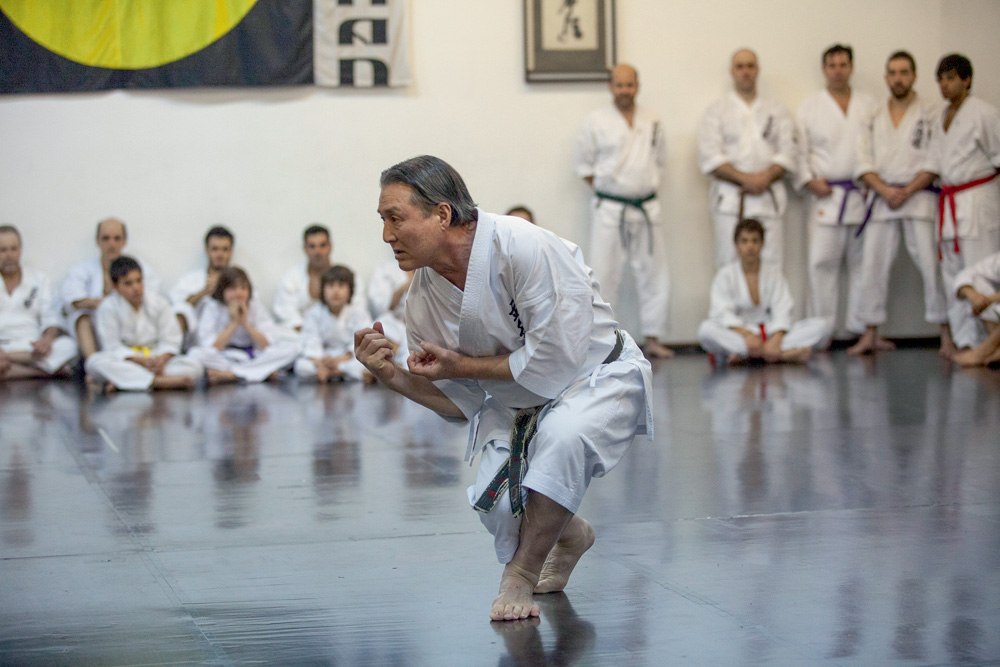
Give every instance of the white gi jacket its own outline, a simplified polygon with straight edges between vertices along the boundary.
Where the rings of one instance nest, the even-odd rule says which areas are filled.
[[[945,108],[939,112],[932,134],[928,170],[939,175],[942,185],[959,185],[992,175],[1000,166],[1000,114],[995,107],[971,95],[963,103],[954,117],[948,131],[944,131]],[[950,207],[946,201],[945,220],[940,238],[953,240],[957,228],[959,238],[973,238],[985,232],[995,234],[1000,226],[1000,179],[954,194],[957,221],[954,225]]]
[[[574,157],[574,171],[580,178],[593,177],[594,190],[626,197],[640,197],[656,193],[666,160],[664,135],[662,125],[657,117],[643,107],[636,107],[631,128],[622,114],[613,104],[589,113],[577,136]]]
[[[389,311],[389,306],[391,302],[393,293],[409,279],[407,272],[400,269],[396,260],[392,259],[381,264],[376,268],[371,277],[368,289],[368,303],[372,317],[379,318]],[[405,293],[391,313],[402,321],[405,316],[405,306],[406,296]]]
[[[145,293],[141,307],[137,310],[116,291],[104,299],[95,314],[95,328],[102,352],[109,352],[121,358],[146,355],[144,351],[138,351],[132,348],[147,348],[150,357],[168,354],[176,355],[180,353],[181,341],[181,331],[173,309],[166,298],[154,292]]]
[[[62,329],[64,324],[59,300],[54,297],[49,279],[44,273],[33,269],[21,267],[21,283],[10,294],[0,285],[0,348],[6,348],[11,345],[23,347],[39,340],[46,329],[53,326]]]
[[[509,365],[515,381],[451,379],[434,382],[471,422],[478,413],[480,420],[466,458],[492,440],[507,441],[514,416],[518,408],[541,405],[560,396],[571,384],[594,373],[615,346],[616,321],[608,304],[601,298],[585,266],[579,263],[561,238],[520,218],[493,215],[480,210],[464,292],[428,267],[416,270],[405,308],[409,347],[414,351],[426,340],[468,356],[482,357],[509,353]],[[647,401],[645,424],[638,424],[638,433],[652,433],[649,366],[643,370]]]
[[[971,286],[979,292],[987,296],[1000,291],[1000,253],[995,253],[960,271],[956,276],[954,286],[955,295],[965,286]],[[1000,304],[994,304],[991,308],[996,312],[1000,312]]]
[[[275,292],[273,300],[273,308],[274,318],[280,326],[291,328],[298,328],[303,325],[305,312],[318,301],[311,297],[309,290],[308,262],[304,262],[287,270],[283,275]],[[352,303],[360,306],[367,303],[363,282],[355,274],[355,284]]]
[[[737,93],[730,91],[708,108],[700,124],[698,135],[698,161],[701,172],[708,175],[727,162],[743,172],[757,172],[776,164],[793,174],[798,162],[794,121],[789,111],[781,103],[758,96],[751,105],[747,105]],[[786,209],[787,195],[783,180],[771,184],[770,191],[759,195],[746,195],[744,202],[744,216],[781,217]],[[710,194],[711,210],[736,216],[739,212],[740,193],[737,185],[718,179],[713,179]]]
[[[209,297],[205,302],[198,322],[196,342],[198,346],[212,348],[220,333],[228,326],[230,319],[227,305]],[[264,335],[270,344],[278,340],[278,327],[267,310],[254,295],[250,300],[248,311],[248,321]],[[244,348],[254,347],[253,340],[244,327],[238,327],[228,342],[228,346]]]
[[[857,147],[862,128],[874,110],[874,99],[863,93],[852,91],[846,115],[828,90],[824,89],[805,99],[799,108],[797,115],[800,142],[800,165],[795,183],[802,189],[808,181],[823,177],[828,181],[852,181],[855,175],[857,159]],[[834,186],[832,194],[820,200],[812,195],[811,219],[820,224],[859,224],[865,216],[865,197],[862,192],[850,191],[844,186]],[[842,206],[844,211],[842,219],[840,213]]]
[[[186,300],[192,295],[201,291],[207,283],[207,269],[191,270],[181,276],[169,292],[169,298],[175,312],[184,315],[188,322],[189,329],[196,326],[198,316],[205,301],[212,296],[207,296],[193,306]]]
[[[887,101],[875,107],[860,131],[857,148],[857,162],[854,178],[858,179],[866,173],[875,173],[887,184],[901,186],[909,183],[919,173],[927,169],[931,137],[937,116],[937,108],[918,97],[912,100],[898,126],[893,125]],[[912,195],[902,207],[892,210],[881,197],[875,199],[870,220],[879,221],[898,219],[912,219],[931,220],[935,218],[937,198],[932,192],[922,191]]]
[[[300,337],[300,354],[308,358],[320,358],[326,356],[335,356],[348,352],[354,353],[354,334],[357,330],[370,326],[371,322],[366,312],[350,303],[344,306],[339,315],[334,315],[324,303],[317,303],[307,311]]]
[[[61,293],[61,299],[67,314],[70,324],[69,329],[70,333],[74,333],[74,325],[76,320],[83,311],[74,308],[71,303],[83,299],[99,299],[104,297],[104,272],[99,258],[78,263],[72,268],[62,284]],[[137,258],[139,264],[143,274],[144,294],[158,293],[160,288],[160,280],[154,271],[146,264]]]
[[[787,282],[779,268],[766,262],[761,263],[759,275],[759,304],[755,304],[751,298],[741,263],[737,261],[728,264],[720,269],[713,280],[710,293],[710,307],[709,320],[727,328],[742,327],[757,332],[762,323],[768,336],[778,331],[790,331],[794,302]]]

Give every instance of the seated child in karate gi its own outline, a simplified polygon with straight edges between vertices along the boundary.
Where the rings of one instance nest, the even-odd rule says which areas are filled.
[[[971,341],[971,346],[956,353],[952,360],[964,366],[991,365],[1000,362],[1000,253],[995,253],[966,268],[956,275],[954,288],[957,299],[954,307],[958,312],[951,319],[960,323],[959,328],[968,334],[962,337]]]
[[[734,238],[738,259],[722,267],[714,278],[711,290],[709,318],[702,323],[698,332],[699,343],[712,357],[724,357],[729,365],[749,361],[805,363],[814,349],[823,349],[829,343],[833,323],[826,318],[811,318],[792,324],[793,300],[786,280],[777,266],[761,260],[765,232],[762,223],[753,219],[743,219],[735,227]]]
[[[150,389],[193,389],[204,369],[196,360],[179,355],[182,336],[173,308],[166,298],[155,292],[145,293],[142,269],[136,260],[127,256],[121,256],[111,262],[108,272],[114,291],[103,300],[95,312],[95,328],[100,349],[85,360],[88,383],[112,390],[144,391]]]
[[[247,274],[239,267],[227,267],[220,275],[211,299],[205,303],[198,320],[196,346],[188,353],[199,360],[206,369],[206,377],[209,384],[240,381],[253,383],[276,377],[278,372],[292,365],[298,353],[298,343],[279,339],[278,329],[267,310],[253,295],[253,289]]]
[[[358,307],[351,303],[354,291],[354,274],[349,268],[337,264],[322,273],[320,289],[321,300],[307,311],[300,337],[300,354],[294,365],[295,374],[302,379],[315,379],[321,382],[338,379],[346,379],[374,381],[374,377],[354,358],[354,332],[371,325],[371,320],[364,307]]]

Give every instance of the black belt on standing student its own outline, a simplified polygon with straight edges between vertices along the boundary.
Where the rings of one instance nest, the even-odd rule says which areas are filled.
[[[654,192],[644,196],[634,198],[621,196],[601,191],[595,191],[595,196],[599,199],[614,201],[623,204],[619,221],[619,233],[621,242],[623,248],[628,248],[629,244],[625,224],[625,215],[626,207],[631,207],[639,210],[642,214],[646,224],[649,243],[648,248],[649,255],[653,253],[653,241],[652,222],[647,212],[644,207],[645,203],[656,198],[656,193]]]
[[[493,510],[505,490],[509,491],[512,515],[518,517],[523,511],[521,492],[522,483],[527,470],[527,449],[536,432],[539,415],[544,405],[521,409],[516,413],[510,436],[510,455],[498,471],[494,478],[473,506],[476,511],[487,513]],[[624,337],[621,331],[616,329],[616,342],[614,348],[601,364],[610,363],[618,359],[624,347]]]

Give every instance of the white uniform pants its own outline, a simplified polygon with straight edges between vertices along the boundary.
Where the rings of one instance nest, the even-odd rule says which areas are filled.
[[[942,252],[941,271],[948,309],[948,318],[954,343],[958,348],[974,347],[981,343],[985,336],[985,330],[980,320],[974,316],[968,303],[957,298],[955,291],[955,278],[961,270],[976,263],[990,255],[1000,251],[1000,231],[994,228],[981,231],[977,237],[961,238],[959,252],[955,253],[953,240],[942,240],[939,246]]]
[[[577,511],[592,478],[601,477],[614,467],[632,444],[637,431],[636,423],[645,423],[646,395],[640,364],[648,364],[633,341],[629,338],[619,360],[601,366],[595,374],[593,388],[590,377],[577,381],[543,410],[538,422],[537,431],[527,450],[528,468],[522,488],[522,499],[526,501],[529,488],[555,501],[573,513]],[[512,517],[509,494],[505,492],[490,513],[476,513],[494,538],[499,563],[509,563],[518,548],[521,517]],[[509,456],[509,442],[494,440],[486,444],[481,454],[476,484],[467,490],[470,505],[474,505]]]
[[[273,373],[291,366],[298,355],[297,344],[285,341],[272,342],[264,350],[256,350],[252,359],[244,350],[236,348],[227,348],[221,351],[213,347],[195,347],[188,353],[207,369],[230,371],[239,378],[249,383],[262,382]]]
[[[149,389],[155,378],[152,372],[136,363],[127,360],[112,352],[99,351],[88,357],[85,363],[85,371],[100,385],[109,382],[117,388],[126,391],[143,391]],[[185,355],[179,355],[171,358],[164,367],[164,376],[184,376],[196,379],[202,376],[203,369],[200,363]]]
[[[715,232],[716,248],[716,268],[719,269],[737,259],[733,235],[738,222],[736,214],[724,213],[713,210],[712,215]],[[757,219],[763,226],[765,230],[765,242],[761,254],[761,258],[781,268],[783,264],[783,227],[781,219],[773,216],[752,216],[746,215],[743,217]]]
[[[840,274],[842,265],[846,262],[848,279],[848,289],[845,327],[850,333],[859,334],[864,332],[865,326],[858,316],[858,307],[861,295],[861,288],[863,249],[863,238],[856,237],[857,224],[820,224],[811,219],[808,264],[810,291],[808,310],[810,317],[822,317],[836,323],[840,299]]]
[[[666,257],[666,241],[663,225],[659,222],[660,206],[656,199],[645,202],[644,207],[653,225],[648,225],[640,210],[621,203],[595,197],[592,206],[592,225],[590,247],[590,265],[601,286],[601,294],[613,307],[617,300],[624,266],[628,264],[634,277],[638,293],[640,326],[643,336],[662,338],[667,330],[669,291],[669,274]],[[625,246],[621,238],[621,219],[623,208],[625,213]],[[652,233],[652,252],[650,252],[650,229]]]
[[[699,345],[709,353],[719,357],[727,357],[731,354],[736,354],[742,357],[747,357],[746,341],[741,334],[727,327],[710,320],[706,320],[701,323],[698,332]],[[822,349],[826,347],[832,334],[832,320],[817,317],[804,319],[792,325],[782,338],[781,350],[788,350],[805,347]]]
[[[34,365],[48,374],[53,374],[78,356],[78,350],[76,340],[69,336],[63,335],[57,337],[53,342],[50,353],[45,357],[35,362]],[[33,341],[19,340],[10,342],[0,347],[6,352],[23,352],[32,350]]]

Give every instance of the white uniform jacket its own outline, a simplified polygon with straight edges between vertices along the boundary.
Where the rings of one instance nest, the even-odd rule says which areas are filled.
[[[198,322],[196,344],[201,347],[212,348],[220,333],[228,326],[230,319],[227,305],[209,297],[205,302]],[[269,312],[255,296],[250,299],[248,313],[248,321],[262,333],[267,338],[269,343],[274,343],[278,338],[279,330]],[[232,347],[249,348],[254,347],[253,340],[244,327],[238,327],[226,345]]]
[[[636,107],[631,127],[616,107],[609,105],[590,112],[577,136],[574,159],[574,171],[580,178],[593,177],[593,186],[596,191],[627,197],[642,197],[657,192],[666,158],[662,124],[656,116],[642,107]]]
[[[54,297],[50,281],[44,273],[30,268],[21,268],[21,283],[10,294],[0,284],[0,349],[12,344],[21,346],[28,345],[40,339],[43,332],[50,327],[64,328],[60,301]]]
[[[354,350],[354,334],[357,330],[371,326],[371,321],[366,312],[352,303],[345,305],[339,315],[334,315],[324,303],[317,303],[307,311],[300,337],[300,352],[302,356],[313,359],[328,356],[336,356]]]
[[[169,293],[169,299],[176,313],[184,315],[188,322],[189,329],[195,329],[202,305],[212,296],[207,296],[194,305],[190,304],[186,299],[203,290],[207,283],[207,269],[200,269],[187,272],[180,277]]]
[[[75,323],[80,314],[87,311],[80,311],[72,306],[73,302],[84,299],[99,299],[104,298],[104,272],[99,258],[76,264],[70,271],[62,284],[61,293],[61,299],[69,321],[69,332],[75,335]],[[160,286],[160,280],[154,271],[141,260],[137,259],[143,274],[144,291],[146,295],[159,292]]]
[[[794,120],[786,107],[775,101],[758,97],[749,106],[734,92],[730,91],[708,108],[700,124],[698,135],[698,160],[700,169],[706,176],[727,162],[743,172],[757,172],[776,164],[793,174],[797,167],[796,133]],[[744,216],[782,217],[788,199],[784,183],[780,180],[771,185],[770,192],[745,197]],[[714,212],[737,215],[740,207],[740,186],[718,179],[713,179],[710,194],[710,206]]]
[[[290,268],[284,273],[275,292],[273,300],[273,308],[274,318],[280,326],[291,328],[300,328],[303,324],[306,311],[318,301],[310,296],[309,286],[308,263],[304,262],[298,265]],[[360,306],[367,303],[363,282],[356,275],[352,303]]]
[[[954,290],[956,296],[963,286],[971,286],[979,292],[987,296],[1000,291],[1000,253],[995,253],[960,271],[955,277]],[[988,319],[996,319],[996,314],[1000,312],[1000,304],[994,304],[989,310],[993,310],[993,316]]]
[[[109,352],[123,359],[132,356],[158,356],[164,354],[179,355],[181,344],[181,331],[173,309],[166,298],[154,292],[144,293],[141,307],[137,310],[116,291],[103,300],[95,314],[95,328],[102,352]],[[133,348],[146,348],[139,351]]]
[[[759,305],[752,301],[741,263],[737,261],[728,264],[720,269],[713,280],[710,293],[710,307],[709,320],[725,328],[740,327],[756,332],[763,323],[768,336],[778,331],[790,331],[794,302],[787,282],[779,268],[766,262],[761,263],[759,275]]]

